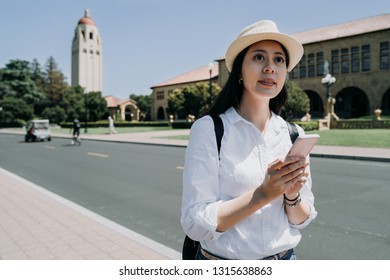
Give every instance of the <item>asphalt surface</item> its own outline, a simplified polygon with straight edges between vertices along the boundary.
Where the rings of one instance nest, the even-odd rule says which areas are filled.
[[[10,260],[15,259],[136,259],[144,260],[153,259],[181,259],[180,253],[105,218],[24,179],[1,168],[0,169],[0,259]],[[175,135],[189,134],[189,130],[166,131],[122,134],[82,135],[82,140],[109,141],[155,145],[164,145],[185,147],[189,141],[170,138]],[[312,157],[331,158],[385,162],[390,162],[390,149],[353,148],[349,147],[316,146],[312,152]],[[0,133],[24,134],[23,131],[8,130],[2,129]],[[69,135],[54,134],[53,137],[70,138]]]

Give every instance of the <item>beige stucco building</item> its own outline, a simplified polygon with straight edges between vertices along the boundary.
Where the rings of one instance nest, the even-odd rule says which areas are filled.
[[[140,111],[135,101],[131,99],[120,99],[114,96],[106,96],[104,97],[106,101],[109,114],[114,120],[134,121],[138,121],[140,118]]]
[[[214,63],[214,64],[208,66],[204,66],[183,74],[151,87],[152,91],[152,101],[151,120],[168,120],[169,116],[167,115],[166,110],[168,106],[168,97],[170,93],[177,89],[181,88],[185,86],[190,86],[200,82],[206,82],[211,80],[213,83],[218,82],[218,78],[219,74],[218,69],[219,65]]]
[[[327,90],[321,81],[327,71],[336,78],[336,82],[329,88],[329,92],[336,102],[334,107],[336,115],[342,118],[351,118],[372,115],[374,110],[380,108],[383,114],[390,115],[390,55],[389,51],[390,37],[390,14],[386,14],[297,33],[292,35],[302,42],[304,49],[304,55],[299,64],[289,73],[289,78],[302,88],[309,96],[311,104],[311,114],[313,118],[323,118],[329,112]],[[168,81],[160,85],[152,86],[153,91],[152,96],[153,101],[152,114],[152,119],[157,120],[163,118],[167,102],[167,95],[177,87],[191,82],[191,75],[181,75],[182,80],[178,83]],[[225,60],[222,58],[217,60],[218,64],[218,77],[214,77],[221,87],[226,83],[229,74],[225,64]],[[189,78],[186,83],[185,77]]]
[[[293,34],[304,45],[305,53],[299,64],[290,74],[290,78],[295,82],[307,93],[311,100],[312,115],[319,117],[327,112],[327,95],[326,88],[322,85],[321,80],[324,75],[324,63],[328,64],[327,68],[330,74],[336,78],[336,82],[330,87],[330,93],[335,99],[335,113],[342,118],[352,118],[370,115],[378,108],[382,109],[384,114],[390,114],[390,80],[389,53],[390,31],[390,13],[359,20]]]
[[[72,57],[71,86],[80,86],[84,88],[86,92],[102,92],[102,41],[96,24],[90,16],[88,8],[84,17],[80,19],[76,27],[72,45]]]

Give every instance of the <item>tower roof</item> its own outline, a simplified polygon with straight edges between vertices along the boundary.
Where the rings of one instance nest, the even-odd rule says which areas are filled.
[[[92,19],[90,16],[89,9],[86,9],[85,14],[85,16],[79,20],[78,24],[92,25],[96,26],[96,24]]]

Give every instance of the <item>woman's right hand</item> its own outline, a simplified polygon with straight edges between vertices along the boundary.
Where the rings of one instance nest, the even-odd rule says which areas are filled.
[[[305,182],[308,175],[305,170],[308,165],[305,157],[288,157],[284,160],[277,159],[269,165],[263,182],[260,187],[263,198],[270,202],[276,199],[284,193],[286,192],[299,182],[301,181]]]
[[[291,187],[298,183],[305,175],[306,159],[304,158],[291,157],[284,160],[277,160],[269,165],[264,181],[259,187],[231,200],[224,201],[219,205],[218,214],[217,231],[224,232],[239,222],[246,218],[265,205],[278,198]]]

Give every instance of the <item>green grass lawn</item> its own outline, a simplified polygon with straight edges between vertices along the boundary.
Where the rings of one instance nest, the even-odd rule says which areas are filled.
[[[342,129],[331,129],[333,130],[313,131],[308,131],[307,134],[313,134],[315,133],[320,135],[319,145],[340,146],[368,147],[383,148],[390,148],[390,129]],[[188,135],[183,135],[181,136],[173,136],[169,138],[176,139],[188,139]]]
[[[308,134],[312,133],[316,133],[320,135],[319,145],[342,146],[367,147],[386,148],[390,148],[390,129],[330,129],[332,130],[315,131],[311,131],[307,132]]]
[[[330,129],[332,130],[314,131],[309,131],[306,133],[316,133],[320,135],[319,145],[342,146],[367,147],[386,148],[390,148],[390,129]],[[115,129],[120,133],[131,133],[164,130],[170,130],[170,127],[119,127]],[[108,128],[88,128],[88,134],[108,134]],[[53,128],[51,132],[58,133],[71,134],[70,130],[68,129]],[[188,135],[184,135],[173,136],[168,138],[188,140]],[[81,133],[84,134],[84,129],[81,129]]]
[[[132,133],[145,132],[154,131],[169,130],[173,129],[170,127],[117,127],[115,128],[118,133]],[[88,128],[88,134],[109,134],[109,128],[100,127],[98,128]],[[63,128],[51,128],[52,133],[57,133],[70,134],[71,130]],[[84,134],[84,128],[80,129],[81,134]]]

